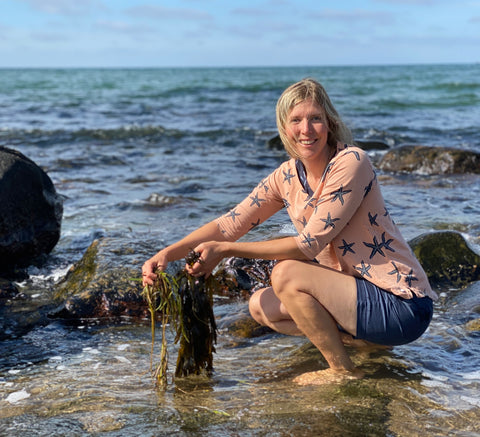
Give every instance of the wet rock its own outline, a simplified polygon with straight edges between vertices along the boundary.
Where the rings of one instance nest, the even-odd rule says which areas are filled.
[[[55,299],[61,303],[59,307],[51,313],[51,317],[71,319],[115,319],[123,317],[143,318],[147,317],[148,311],[141,295],[142,288],[140,280],[142,263],[151,256],[151,247],[145,247],[140,244],[132,245],[127,242],[112,238],[102,238],[93,242],[87,250],[81,260],[71,268],[64,279],[56,286]]]
[[[472,332],[480,332],[480,318],[477,318],[466,323],[465,328],[467,331]]]
[[[15,285],[15,284],[5,279],[1,278],[0,279],[0,305],[2,305],[2,300],[5,299],[13,298],[18,297],[20,293],[18,289]]]
[[[219,285],[219,294],[223,289],[223,293],[230,296],[242,296],[247,299],[251,294],[257,290],[271,285],[270,280],[271,271],[276,262],[274,261],[252,259],[232,257],[226,259],[221,262],[215,274],[215,277]]]
[[[389,145],[379,140],[355,140],[355,143],[364,150],[386,150],[391,149]]]
[[[408,242],[420,262],[426,273],[432,286],[441,288],[446,287],[462,288],[472,282],[480,279],[480,256],[470,249],[462,235],[456,232],[444,231],[423,234]]]
[[[393,149],[387,152],[380,161],[378,165],[381,170],[392,172],[401,172],[423,174],[451,174],[480,173],[480,154],[472,151],[441,147],[433,147],[417,145],[405,145]]]
[[[277,135],[269,140],[268,140],[267,144],[268,148],[272,149],[273,150],[284,150],[284,146],[281,140],[279,135]]]
[[[9,274],[17,267],[25,267],[35,262],[48,253],[54,248],[59,239],[63,209],[63,203],[61,198],[57,193],[51,180],[45,172],[32,161],[17,151],[0,146],[0,203],[2,210],[0,217],[0,273]]]

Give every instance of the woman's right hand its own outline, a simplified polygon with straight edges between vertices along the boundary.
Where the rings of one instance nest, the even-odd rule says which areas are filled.
[[[159,270],[164,271],[168,264],[168,262],[162,252],[162,250],[155,255],[144,263],[142,267],[142,283],[144,287],[147,285],[152,285],[157,277],[155,271]]]

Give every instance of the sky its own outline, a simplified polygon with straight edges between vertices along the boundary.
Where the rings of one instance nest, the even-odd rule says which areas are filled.
[[[480,62],[480,0],[339,0],[335,1],[305,0],[0,0],[0,67],[172,67],[301,66],[460,63]]]

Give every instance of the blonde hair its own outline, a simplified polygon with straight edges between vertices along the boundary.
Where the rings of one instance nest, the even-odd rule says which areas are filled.
[[[289,86],[282,94],[279,99],[276,106],[276,118],[278,131],[283,144],[288,154],[294,158],[299,158],[294,146],[287,137],[285,128],[287,121],[289,115],[294,106],[304,101],[310,100],[323,108],[327,122],[327,126],[329,131],[327,142],[330,147],[336,149],[338,142],[349,144],[353,144],[353,138],[350,130],[344,123],[332,103],[326,91],[320,83],[309,77]]]

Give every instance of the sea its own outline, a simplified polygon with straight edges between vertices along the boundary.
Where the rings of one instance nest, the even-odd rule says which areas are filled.
[[[389,148],[407,144],[455,148],[480,153],[480,64],[229,68],[0,69],[0,145],[20,151],[44,169],[65,201],[61,237],[45,266],[29,268],[30,280],[17,286],[35,288],[34,298],[60,280],[96,238],[128,236],[134,250],[136,241],[151,245],[151,254],[226,211],[244,198],[261,180],[286,159],[285,151],[269,148],[268,141],[276,136],[275,104],[283,89],[302,78],[313,77],[322,83],[356,140],[384,142]],[[303,362],[321,363],[321,357],[308,349],[304,339],[272,334],[239,342],[220,332],[212,379],[186,382],[165,392],[155,388],[149,375],[149,323],[93,324],[73,326],[56,321],[0,345],[0,435],[134,436],[139,435],[292,436],[315,435],[480,435],[480,334],[466,330],[465,325],[479,316],[480,288],[476,282],[464,290],[438,290],[442,299],[428,332],[415,343],[366,356],[355,352],[355,358],[375,368],[375,377],[339,388],[297,388],[290,381]],[[387,207],[407,240],[434,230],[460,231],[472,249],[480,254],[480,175],[390,174],[378,171]],[[255,240],[293,232],[287,216],[278,214],[245,238]],[[218,314],[247,312],[244,301],[219,305]],[[52,353],[38,361],[35,351],[52,348]],[[378,159],[386,150],[371,150],[372,161]]]

